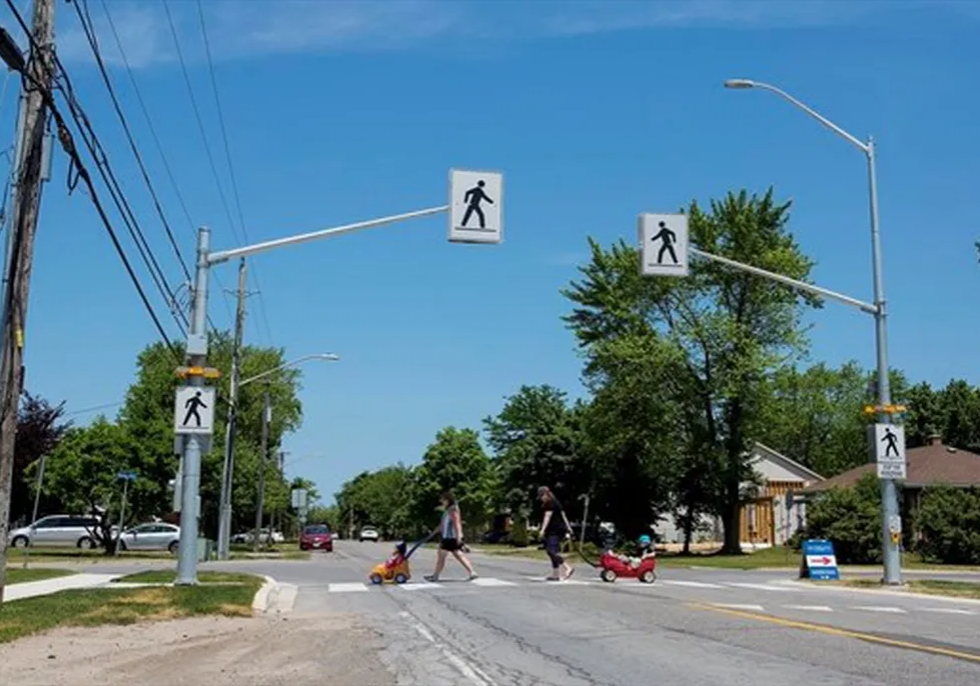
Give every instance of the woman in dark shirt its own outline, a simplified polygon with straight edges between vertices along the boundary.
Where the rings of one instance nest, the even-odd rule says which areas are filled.
[[[571,533],[571,527],[560,503],[548,487],[543,486],[537,491],[544,510],[544,517],[542,525],[542,532],[544,539],[545,547],[552,564],[552,574],[545,579],[552,581],[563,581],[569,578],[574,572],[574,568],[567,564],[559,552],[561,541]]]

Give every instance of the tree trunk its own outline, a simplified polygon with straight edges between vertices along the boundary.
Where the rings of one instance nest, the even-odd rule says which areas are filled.
[[[724,540],[721,552],[723,554],[737,555],[742,553],[740,541],[740,532],[741,508],[737,497],[734,502],[726,503],[723,512],[723,518]]]
[[[696,512],[694,508],[689,505],[684,519],[683,526],[684,539],[683,546],[683,555],[690,555],[691,551],[691,545],[693,534]]]

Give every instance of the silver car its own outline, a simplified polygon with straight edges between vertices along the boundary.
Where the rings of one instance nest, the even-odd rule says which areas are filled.
[[[159,522],[147,523],[128,529],[121,534],[119,540],[120,550],[165,551],[176,554],[179,546],[180,528],[170,524]]]
[[[31,525],[10,531],[9,544],[17,548],[27,547],[29,543],[34,547],[76,547],[88,550],[97,546],[95,532],[99,522],[97,518],[90,516],[60,515],[49,515],[38,520]]]

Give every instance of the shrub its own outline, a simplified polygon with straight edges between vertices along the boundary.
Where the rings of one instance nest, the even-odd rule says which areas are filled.
[[[529,544],[529,538],[527,524],[525,518],[517,518],[513,523],[510,538],[511,544],[516,547],[527,547]]]
[[[915,548],[925,559],[948,564],[980,564],[980,491],[974,489],[964,490],[942,485],[925,489],[914,522],[918,540]]]
[[[833,542],[839,564],[865,564],[881,562],[881,537],[882,529],[880,507],[880,487],[876,475],[868,474],[852,488],[835,488],[821,494],[807,508],[807,538],[827,539]]]

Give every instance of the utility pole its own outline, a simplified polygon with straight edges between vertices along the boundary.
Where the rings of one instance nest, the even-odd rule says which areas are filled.
[[[30,75],[25,83],[25,100],[23,124],[18,145],[21,157],[17,162],[15,205],[10,229],[12,237],[6,288],[4,292],[2,327],[2,351],[0,355],[0,603],[3,597],[6,563],[6,544],[8,536],[14,458],[19,402],[23,384],[23,348],[35,235],[41,198],[46,125],[48,116],[43,91],[50,91],[54,49],[54,0],[35,0],[31,33],[33,42],[39,49],[33,50],[25,68]]]
[[[261,451],[258,464],[259,469],[258,476],[257,500],[255,526],[253,540],[253,550],[258,552],[263,518],[265,487],[265,475],[268,450],[268,437],[272,411],[270,394],[267,390],[264,395],[264,404],[261,429]]]
[[[232,514],[232,499],[234,464],[234,444],[237,410],[238,385],[240,370],[240,358],[245,318],[246,278],[246,265],[245,258],[241,258],[238,273],[238,288],[235,332],[233,346],[225,440],[224,457],[220,503],[218,545],[218,559],[228,560],[230,551],[230,534]]]

